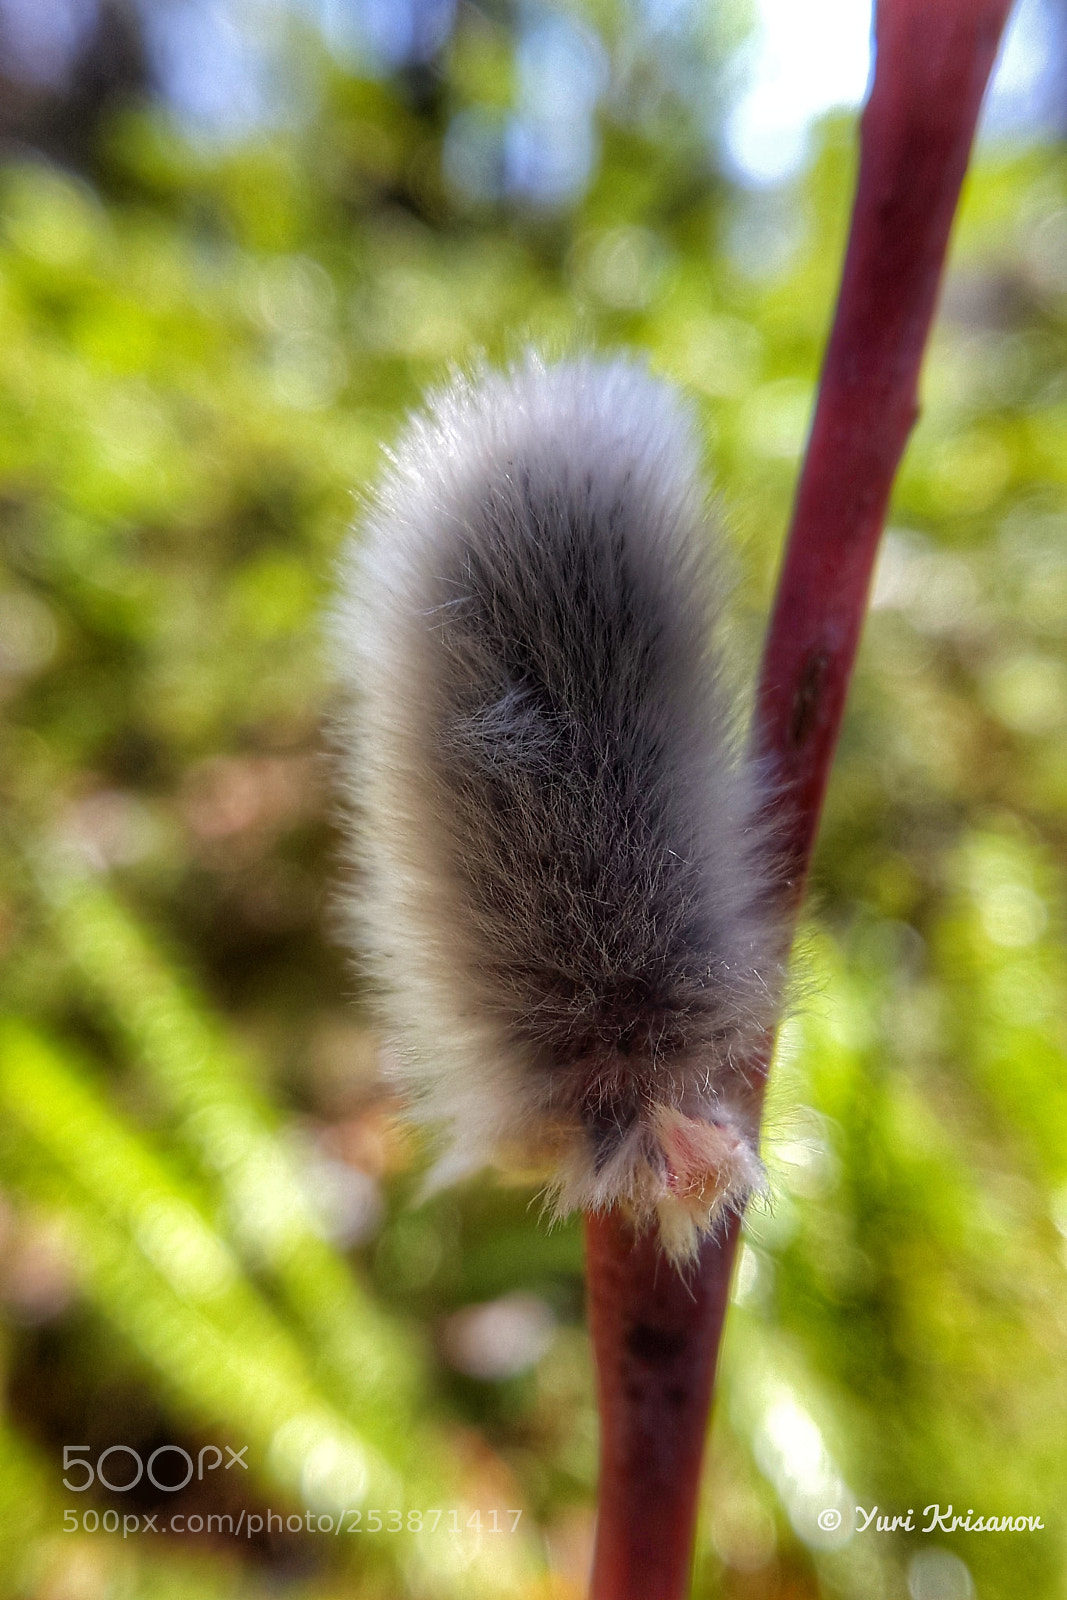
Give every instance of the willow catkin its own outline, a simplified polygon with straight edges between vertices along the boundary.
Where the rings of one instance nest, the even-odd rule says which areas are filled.
[[[668,1254],[684,1260],[721,1214],[762,1183],[748,1066],[779,1005],[783,945],[757,768],[735,748],[733,715],[713,650],[721,587],[691,418],[674,392],[629,361],[583,358],[548,366],[530,355],[509,371],[455,381],[409,421],[346,565],[334,636],[348,693],[338,736],[355,840],[354,938],[373,976],[396,1061],[416,1111],[442,1132],[441,1180],[489,1163],[541,1171],[557,1211],[623,1204],[640,1226],[656,1220]]]

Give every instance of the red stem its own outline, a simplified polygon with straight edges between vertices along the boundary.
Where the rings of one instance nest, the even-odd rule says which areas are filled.
[[[876,77],[861,123],[859,175],[844,270],[764,657],[757,701],[756,738],[781,782],[781,835],[794,911],[801,901],[866,605],[867,593],[893,480],[917,411],[918,375],[940,284],[947,245],[981,102],[1012,0],[876,0]],[[586,1219],[590,1323],[596,1361],[601,1422],[599,1513],[591,1600],[679,1600],[687,1586],[706,1423],[739,1228],[734,1224],[703,1246],[696,1270],[682,1278],[659,1253],[654,1234],[636,1240],[623,1217],[612,1212]],[[773,1040],[757,1064],[765,1075]]]

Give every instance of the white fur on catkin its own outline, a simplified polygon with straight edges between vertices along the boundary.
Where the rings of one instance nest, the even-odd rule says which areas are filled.
[[[541,1171],[558,1211],[623,1204],[640,1225],[656,1220],[669,1255],[684,1260],[720,1215],[762,1184],[748,1064],[779,1006],[783,946],[756,768],[738,752],[712,645],[720,589],[692,419],[674,392],[629,361],[583,358],[548,366],[530,355],[508,372],[455,381],[409,422],[350,557],[334,633],[349,694],[338,736],[356,839],[355,941],[367,956],[404,1081],[420,1114],[448,1135],[440,1170],[449,1176],[492,1162]]]

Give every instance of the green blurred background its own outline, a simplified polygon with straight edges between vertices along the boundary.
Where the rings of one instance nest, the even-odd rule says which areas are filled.
[[[765,50],[790,7],[695,0],[322,1],[4,0],[0,7],[0,1002],[0,1595],[47,1600],[161,1596],[578,1597],[592,1536],[596,1436],[577,1225],[546,1230],[531,1190],[482,1180],[415,1207],[425,1153],[397,1118],[354,978],[334,936],[338,846],[324,736],[332,696],[321,631],[337,550],[406,408],[453,363],[541,344],[636,347],[693,393],[739,568],[732,650],[740,695],[751,683],[835,289],[854,168],[854,112],[790,124]],[[1067,164],[1063,144],[1064,12],[1033,0],[969,178],[917,427],[898,486],[825,821],[766,1125],[774,1204],[748,1218],[709,1453],[693,1593],[703,1598],[1067,1596],[1063,1508],[1067,1498],[1067,1000],[1063,938],[1067,699]],[[186,1487],[65,1488],[114,1444],[101,1472],[121,1487],[164,1445],[206,1464]],[[922,1532],[924,1506],[1043,1518],[1041,1532]],[[914,1531],[857,1530],[854,1505],[914,1518]],[[861,0],[838,0],[819,14],[831,30],[867,25]],[[185,1458],[163,1449],[153,1474],[172,1486]]]

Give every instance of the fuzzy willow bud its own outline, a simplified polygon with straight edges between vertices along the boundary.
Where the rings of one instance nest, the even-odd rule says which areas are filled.
[[[409,421],[346,563],[334,638],[348,692],[337,732],[354,837],[353,940],[367,961],[400,1074],[419,1115],[437,1127],[444,1144],[437,1171],[441,1181],[487,1164],[539,1172],[556,1212],[622,1205],[640,1226],[656,1222],[667,1253],[684,1261],[723,1213],[761,1185],[755,1106],[746,1071],[779,1006],[784,948],[758,769],[740,750],[713,643],[723,590],[691,416],[674,392],[631,361],[582,358],[548,366],[531,354],[509,371],[455,381]]]

